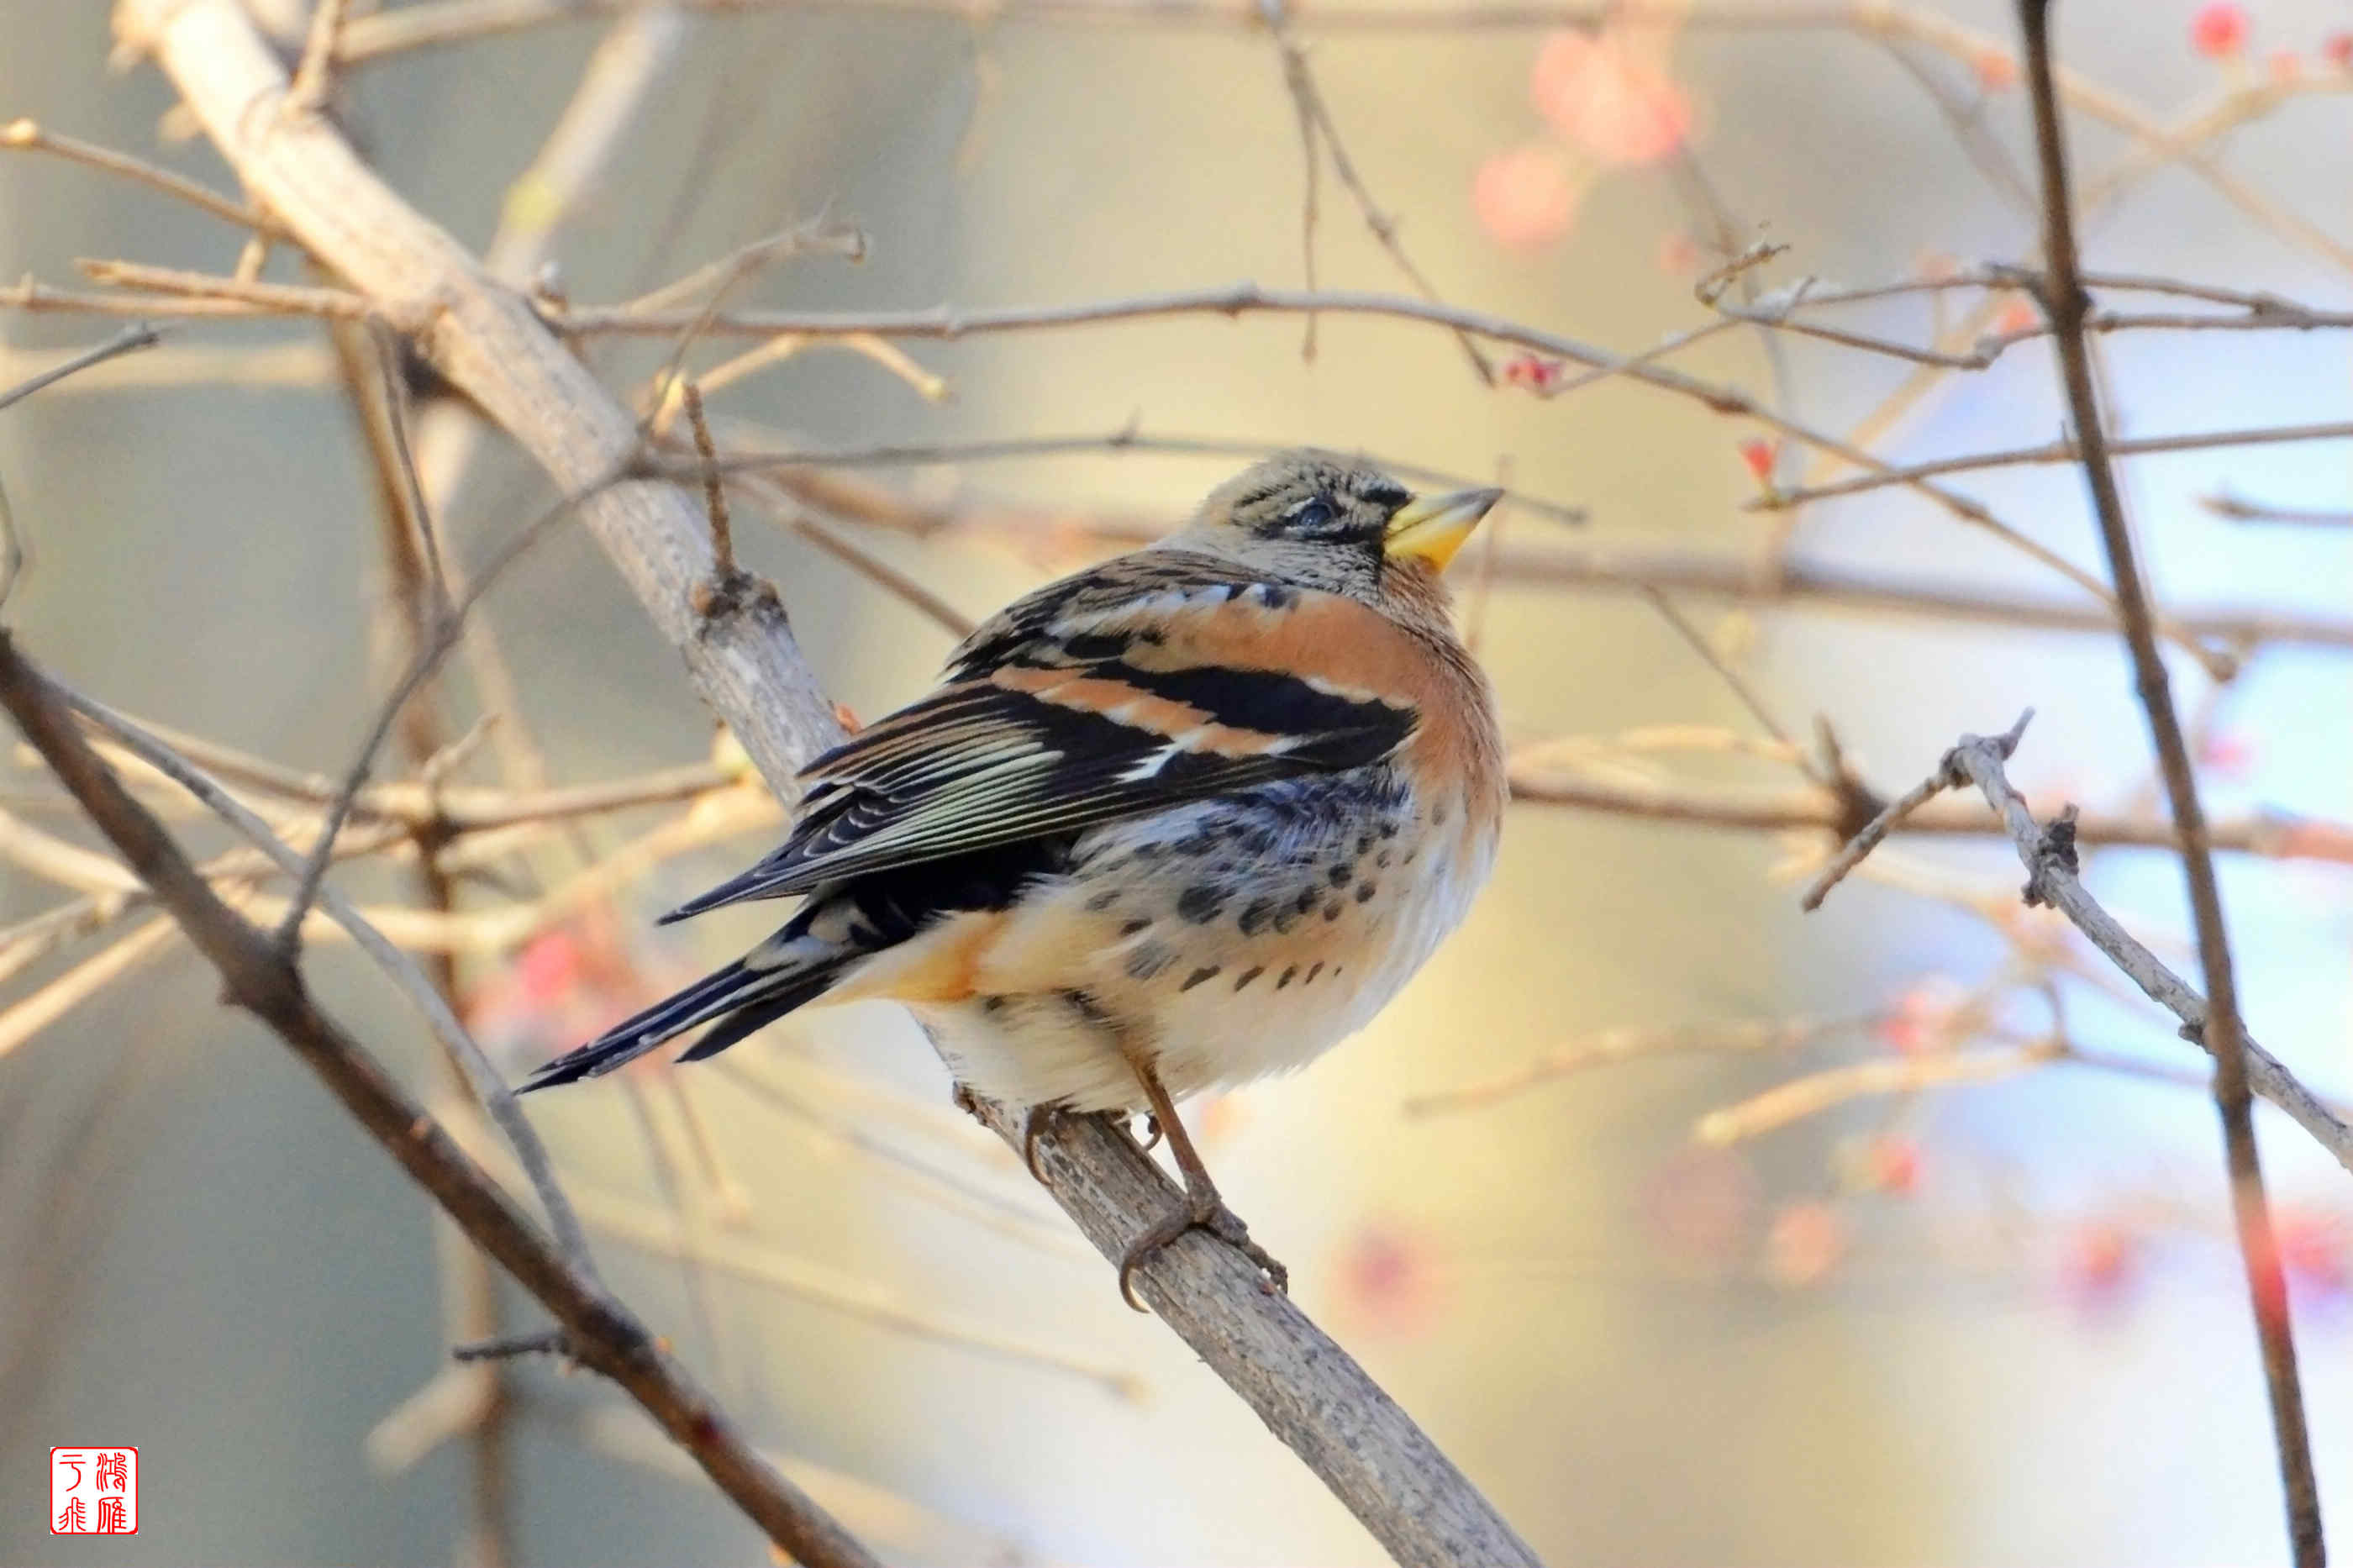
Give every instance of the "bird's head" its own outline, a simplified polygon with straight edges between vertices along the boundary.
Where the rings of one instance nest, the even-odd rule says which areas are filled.
[[[1438,574],[1504,494],[1500,489],[1479,489],[1420,497],[1392,477],[1359,459],[1303,447],[1263,460],[1212,492],[1189,525],[1166,542],[1221,556],[1290,586],[1344,594],[1391,612],[1442,609],[1446,597]]]

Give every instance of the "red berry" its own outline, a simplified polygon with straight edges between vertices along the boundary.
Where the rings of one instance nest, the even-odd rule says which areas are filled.
[[[2249,19],[2243,6],[2222,0],[2201,6],[2193,16],[2190,26],[2191,47],[2200,55],[2217,59],[2235,57],[2244,49],[2250,30]]]
[[[1523,353],[1506,363],[1502,371],[1502,377],[1505,384],[1524,387],[1540,395],[1548,395],[1556,389],[1564,379],[1565,364],[1563,361],[1543,358],[1532,353]]]

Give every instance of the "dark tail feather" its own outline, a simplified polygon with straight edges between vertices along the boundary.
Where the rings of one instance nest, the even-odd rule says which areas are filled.
[[[785,897],[802,889],[784,889],[775,886],[786,876],[780,850],[734,877],[685,902],[658,918],[657,924],[669,925],[726,905],[754,899]]]
[[[544,1065],[516,1090],[522,1093],[573,1082],[614,1070],[681,1034],[714,1018],[722,1022],[679,1058],[691,1061],[707,1057],[820,995],[836,979],[839,966],[828,963],[803,969],[755,969],[738,960],[614,1026],[602,1036]]]

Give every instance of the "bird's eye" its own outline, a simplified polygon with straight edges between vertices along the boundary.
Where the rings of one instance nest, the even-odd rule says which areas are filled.
[[[1303,533],[1314,533],[1327,529],[1334,521],[1335,513],[1331,504],[1320,498],[1304,503],[1291,513],[1288,520],[1293,531]]]

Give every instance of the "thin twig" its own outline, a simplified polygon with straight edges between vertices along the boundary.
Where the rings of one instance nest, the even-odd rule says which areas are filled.
[[[2353,510],[2339,508],[2328,509],[2294,508],[2252,501],[2225,492],[2199,497],[2200,504],[2213,514],[2232,521],[2336,528],[2353,527]]]
[[[1554,1047],[1522,1067],[1493,1078],[1408,1098],[1399,1108],[1407,1116],[1418,1118],[1487,1108],[1544,1084],[1592,1068],[1635,1059],[1688,1053],[1759,1054],[1790,1050],[1878,1024],[1885,1015],[1874,1013],[1853,1017],[1739,1020],[1718,1024],[1609,1029]]]
[[[763,474],[744,474],[736,480],[803,539],[908,605],[961,641],[980,624],[911,575],[895,567],[817,518],[776,479]]]
[[[0,1014],[0,1059],[4,1059],[16,1047],[48,1028],[77,1007],[134,970],[167,952],[179,935],[179,928],[171,920],[159,918],[138,925],[128,934],[58,974],[34,992],[16,1000]]]
[[[313,114],[324,110],[333,89],[333,71],[341,34],[345,22],[348,0],[314,0],[305,45],[289,90],[281,103],[281,112],[289,115]]]
[[[469,613],[499,581],[505,569],[521,557],[557,521],[622,477],[617,473],[578,496],[567,496],[548,507],[499,545],[489,562],[437,625],[377,710],[370,728],[327,809],[322,831],[299,878],[293,897],[277,931],[276,940],[290,954],[298,947],[302,921],[332,861],[336,839],[373,771],[377,754],[406,704],[432,677],[443,658],[459,639]]]
[[[104,343],[76,355],[56,366],[0,393],[0,411],[76,374],[127,353],[148,348],[163,341],[162,331],[143,321],[127,327]]]
[[[269,228],[268,217],[179,174],[116,151],[47,132],[31,119],[19,119],[0,129],[0,148],[43,152],[137,181],[206,213],[240,226]]]
[[[1290,96],[1303,155],[1303,188],[1302,205],[1303,278],[1305,288],[1312,291],[1317,288],[1316,228],[1319,221],[1321,165],[1317,118],[1314,111],[1315,91],[1303,52],[1291,37],[1286,25],[1287,0],[1259,0],[1261,13],[1274,40],[1285,87]],[[1302,359],[1313,363],[1316,349],[1317,316],[1312,311],[1306,314],[1302,342]]]
[[[1947,770],[1940,770],[1890,803],[1841,847],[1811,883],[1800,900],[1801,909],[1808,913],[1819,909],[1830,892],[1883,841],[1887,835],[1937,794],[1958,785],[1959,780]],[[2033,716],[2033,709],[2025,710],[2011,729],[1994,742],[2005,759],[2013,752]]]
[[[321,890],[320,906],[420,1009],[440,1043],[460,1065],[470,1089],[507,1141],[546,1214],[559,1249],[575,1276],[592,1287],[602,1289],[584,1230],[554,1173],[552,1160],[490,1059],[459,1020],[448,1001],[415,964],[332,888]],[[304,869],[305,861],[257,816],[165,743],[98,701],[45,679],[48,695],[185,789],[290,877]]]
[[[856,225],[840,223],[823,214],[815,218],[750,242],[617,307],[623,311],[651,311],[677,307],[735,284],[754,271],[806,255],[832,256],[855,262],[866,258],[869,238]]]
[[[191,304],[212,303],[249,308],[262,312],[341,319],[384,321],[404,332],[417,332],[429,323],[429,308],[409,304],[388,305],[341,289],[263,282],[110,258],[79,258],[76,267],[94,281],[127,289],[146,289],[166,296],[186,296]]]
[[[724,483],[717,466],[717,456],[705,418],[701,393],[693,379],[681,379],[676,384],[689,419],[696,451],[703,466],[703,488],[706,511],[712,536],[714,579],[723,583],[733,579],[737,574]]]
[[[400,361],[400,346],[388,328],[379,321],[367,323],[378,370],[383,422],[394,473],[385,489],[397,510],[396,523],[415,541],[427,569],[429,595],[416,606],[420,628],[451,613],[448,582],[435,517],[418,475],[410,447],[408,393]]]
[[[336,322],[330,327],[352,405],[363,428],[377,493],[377,521],[399,637],[392,646],[401,658],[415,658],[449,610],[447,579],[433,516],[416,471],[408,443],[408,399],[397,341],[382,325]],[[463,1555],[477,1568],[505,1568],[514,1558],[512,1424],[518,1403],[513,1380],[501,1366],[481,1366],[471,1370],[480,1387],[467,1432],[470,1513],[461,1536]],[[405,710],[399,727],[403,749],[427,796],[427,813],[412,832],[413,877],[426,910],[448,921],[459,913],[458,882],[440,857],[448,838],[440,820],[438,797],[448,775],[483,733],[480,724],[456,742],[449,742],[438,694],[422,692]],[[496,1336],[506,1328],[506,1304],[491,1261],[446,1224],[436,1226],[434,1249],[442,1275],[444,1336],[459,1344]],[[459,958],[456,952],[436,952],[424,958],[421,974],[454,1017],[459,1005]],[[482,1094],[479,1079],[461,1052],[445,1046],[436,1059],[442,1079],[454,1095]]]
[[[842,477],[821,472],[828,468],[944,465],[1076,455],[1139,453],[1257,461],[1285,449],[1284,444],[1213,436],[1147,434],[1129,425],[1105,433],[996,437],[962,441],[885,444],[852,448],[726,455],[721,461],[730,470],[775,466],[777,478],[808,503],[846,517],[924,534],[961,524],[956,509],[924,504],[869,489],[850,494]],[[1486,481],[1377,453],[1367,458],[1398,478],[1446,489],[1472,488]],[[1579,525],[1588,521],[1584,508],[1517,492],[1511,497],[1513,506],[1564,524]],[[1147,542],[1167,530],[1162,526],[1146,534],[1120,535]],[[1056,519],[1066,525],[1073,520],[1068,512],[1057,512]]]
[[[2188,745],[2171,699],[2153,614],[2110,458],[2084,324],[2090,304],[2083,284],[2049,33],[2049,0],[2019,0],[2042,184],[2044,252],[2050,274],[2041,300],[2053,330],[2062,378],[2135,669],[2173,816],[2182,837],[2181,861],[2189,896],[2208,1004],[2200,1037],[2216,1060],[2214,1094],[2223,1130],[2237,1237],[2263,1356],[2294,1558],[2300,1568],[2323,1568],[2326,1550],[2281,1258],[2274,1236],[2251,1110],[2249,1079],[2250,1043],[2245,1037],[2209,836]]]
[[[1382,211],[1356,166],[1303,47],[1291,31],[1291,0],[1258,0],[1261,15],[1273,35],[1282,60],[1284,79],[1298,118],[1306,169],[1306,187],[1303,206],[1306,286],[1312,292],[1316,285],[1315,247],[1320,144],[1331,156],[1335,175],[1350,195],[1369,232],[1405,278],[1426,300],[1440,298],[1433,284],[1405,251],[1393,219]],[[1455,336],[1482,385],[1495,384],[1493,367],[1468,331],[1458,331]],[[1309,313],[1306,330],[1307,358],[1314,355],[1315,316]]]
[[[86,369],[158,342],[162,333],[143,321],[124,330],[107,342],[33,376],[0,395],[1,411]],[[23,572],[26,553],[5,489],[0,489],[0,607],[5,605]]]
[[[2083,456],[2075,442],[2063,439],[2041,446],[1947,457],[1819,486],[1768,493],[1744,503],[1750,510],[1777,510],[1818,500],[1851,495],[1947,474],[2027,465],[2046,465],[2080,462]],[[2353,438],[2353,422],[2342,421],[2116,439],[2106,444],[2110,457],[2126,457],[2219,448]]]
[[[1590,366],[1607,368],[1650,385],[1698,402],[1715,414],[1750,419],[1787,437],[1870,472],[1890,471],[1894,466],[1837,435],[1790,418],[1744,391],[1705,382],[1671,367],[1610,353],[1588,343],[1495,315],[1403,296],[1335,290],[1272,290],[1246,283],[1221,289],[1185,290],[1060,306],[865,313],[807,313],[704,310],[689,319],[670,310],[631,316],[607,310],[574,310],[557,320],[566,332],[763,331],[815,335],[867,332],[881,336],[944,339],[1185,315],[1302,314],[1315,311],[1390,318],[1436,324]],[[1924,479],[1905,481],[1957,518],[1990,533],[2098,598],[2114,602],[2109,586],[2059,553],[1997,517],[1985,505]],[[2199,645],[2168,618],[2160,624],[2166,635],[2221,679],[2232,668],[2229,657]],[[753,454],[746,463],[777,460]]]
[[[1914,1057],[1883,1057],[1846,1064],[1788,1079],[1734,1105],[1708,1112],[1694,1125],[1693,1136],[1701,1143],[1720,1147],[1754,1139],[1859,1098],[1910,1093],[1929,1089],[2000,1081],[2063,1059],[2063,1052],[2053,1042],[1978,1051],[1948,1051]]]
[[[1828,784],[1778,720],[1755,687],[1660,588],[1645,587],[1644,597],[1692,650],[1725,682],[1749,714],[1770,737],[1790,750],[1799,769],[1817,783]]]
[[[1701,595],[1751,605],[1791,605],[2113,636],[2119,625],[2112,608],[1992,588],[1957,587],[1948,581],[1882,575],[1807,560],[1782,561],[1772,572],[1721,551],[1693,551],[1620,534],[1536,546],[1505,545],[1498,550],[1497,581],[1504,587],[1608,590],[1641,594],[1651,588]],[[1120,549],[1157,540],[1175,525],[1162,521],[1004,506],[970,506],[964,510],[916,504],[894,506],[872,491],[845,496],[842,512],[922,533],[951,529]],[[2172,612],[2169,623],[2183,637],[2236,651],[2269,645],[2353,648],[2353,621],[2270,610],[2217,608]],[[789,482],[821,490],[832,479],[801,478],[812,471],[790,467],[777,471]],[[1105,438],[1072,438],[1069,450],[1103,449]],[[1535,510],[1554,504],[1514,495],[1513,503]]]
[[[2073,807],[2047,827],[2036,820],[2027,802],[2008,781],[2003,766],[2029,714],[2005,734],[1990,737],[1966,735],[1945,755],[1927,783],[1941,790],[1977,784],[2031,875],[2024,893],[2029,903],[2053,905],[2146,995],[2182,1022],[2183,1037],[2211,1050],[2202,1037],[2209,1011],[2204,1000],[2115,920],[2082,886],[2075,863],[2077,848],[2090,840]],[[2252,1090],[2286,1113],[2348,1171],[2353,1173],[2353,1130],[2274,1057],[2249,1040],[2249,1076]],[[1905,819],[1908,826],[1918,826],[1926,812],[1916,809]]]

